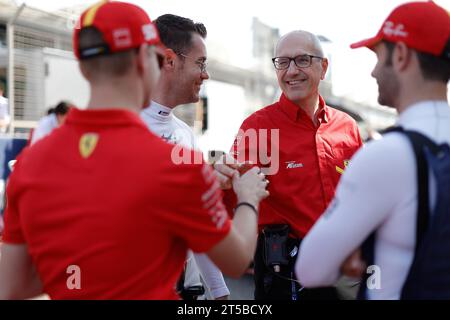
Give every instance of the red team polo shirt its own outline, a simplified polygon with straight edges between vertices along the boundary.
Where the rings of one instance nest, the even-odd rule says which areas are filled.
[[[177,299],[174,288],[182,269],[189,247],[198,253],[207,251],[224,238],[230,230],[230,221],[221,200],[221,193],[211,168],[203,164],[176,165],[170,160],[173,147],[152,134],[136,114],[123,110],[84,111],[71,110],[65,124],[24,152],[17,163],[8,185],[8,203],[5,220],[4,242],[12,244],[26,244],[43,283],[45,292],[55,299]],[[70,276],[74,274],[70,266],[79,266],[81,289],[69,289],[67,283]]]
[[[231,152],[233,156],[241,160],[250,160],[262,167],[269,168],[278,168],[277,173],[268,175],[270,196],[261,202],[260,206],[259,227],[260,231],[265,225],[276,224],[289,224],[293,235],[302,239],[327,207],[334,196],[336,186],[348,162],[356,151],[363,145],[356,122],[345,113],[326,106],[324,100],[320,96],[319,124],[316,128],[309,116],[299,107],[282,95],[279,101],[256,112],[244,121],[241,128],[245,134],[238,134]],[[231,192],[226,192],[226,201],[228,209],[233,208],[235,200]],[[258,142],[256,145],[250,142],[254,130],[246,131],[255,128]],[[278,165],[274,164],[272,152],[279,153]],[[279,128],[279,141],[274,141],[273,131]],[[270,157],[270,163],[264,159],[265,152]],[[261,160],[261,150],[263,156]]]

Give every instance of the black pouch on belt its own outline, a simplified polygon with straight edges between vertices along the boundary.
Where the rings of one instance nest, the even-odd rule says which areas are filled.
[[[275,266],[281,266],[288,265],[289,261],[287,243],[288,238],[290,230],[289,225],[284,224],[282,225],[271,225],[267,226],[263,229],[264,241],[264,262],[267,267],[272,268]]]

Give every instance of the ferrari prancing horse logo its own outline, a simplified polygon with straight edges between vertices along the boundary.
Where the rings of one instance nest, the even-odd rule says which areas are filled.
[[[81,156],[86,159],[90,157],[94,151],[97,145],[99,139],[99,135],[95,133],[88,133],[83,135],[82,136],[80,140],[79,147],[79,148]]]

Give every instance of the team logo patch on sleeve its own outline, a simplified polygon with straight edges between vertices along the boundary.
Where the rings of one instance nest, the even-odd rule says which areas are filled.
[[[94,133],[89,133],[82,135],[82,136],[79,143],[79,148],[81,156],[86,159],[90,157],[94,151],[97,145],[99,139],[99,135]]]
[[[349,160],[345,160],[344,163],[344,168],[342,168],[338,166],[336,166],[336,171],[340,174],[342,175],[347,167],[348,167],[349,163]]]

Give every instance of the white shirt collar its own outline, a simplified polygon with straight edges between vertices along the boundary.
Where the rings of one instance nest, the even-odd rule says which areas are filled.
[[[143,112],[147,114],[149,116],[157,119],[161,121],[167,122],[171,120],[173,117],[173,112],[171,108],[165,106],[158,103],[152,100],[150,106],[146,108]]]
[[[443,100],[431,100],[427,101],[422,101],[414,104],[408,107],[405,111],[401,113],[398,119],[397,124],[399,126],[407,125],[419,119],[430,116],[435,116],[439,117],[441,115],[447,114],[449,109],[449,105],[447,101]]]

